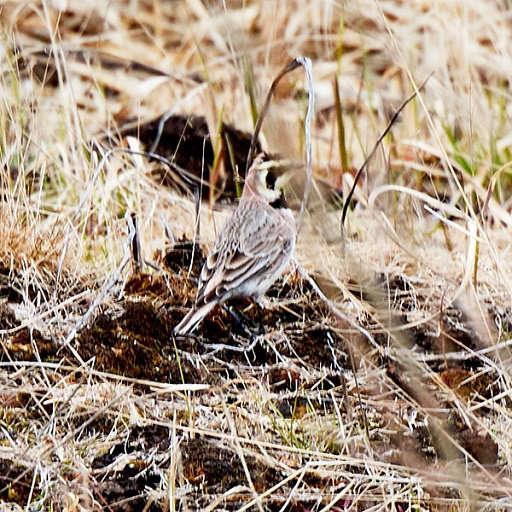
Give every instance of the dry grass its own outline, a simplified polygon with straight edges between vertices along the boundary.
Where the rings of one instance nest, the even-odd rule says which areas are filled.
[[[291,0],[234,2],[209,0],[56,2],[27,0],[1,3],[0,156],[1,160],[0,247],[0,508],[19,505],[27,510],[423,510],[512,510],[511,398],[512,258],[511,96],[512,44],[509,1],[485,0],[440,2],[375,0],[348,2]],[[176,237],[195,235],[195,203],[155,180],[155,163],[136,155],[104,153],[104,135],[115,135],[127,123],[170,113],[205,116],[214,146],[220,119],[246,131],[252,131],[251,95],[260,107],[271,81],[289,60],[301,54],[312,59],[316,105],[313,133],[313,170],[319,182],[299,238],[296,258],[313,283],[293,269],[273,293],[276,306],[264,316],[268,332],[249,337],[229,326],[235,322],[222,311],[204,327],[205,336],[185,341],[173,340],[169,332],[194,295],[186,271],[171,272],[157,255],[168,251],[167,223]],[[264,147],[296,161],[303,161],[306,77],[300,69],[280,83],[264,128]],[[407,106],[358,184],[343,234],[340,230],[340,209],[328,204],[323,193],[334,188],[346,198],[356,172],[399,104],[433,71],[425,89]],[[130,268],[127,218],[136,212],[144,258],[158,264],[140,276]],[[207,246],[228,210],[201,205],[201,241]],[[337,84],[343,112],[337,111],[333,83]],[[340,137],[339,113],[343,119],[344,137]]]

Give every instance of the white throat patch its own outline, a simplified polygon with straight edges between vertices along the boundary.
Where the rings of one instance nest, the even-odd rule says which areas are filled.
[[[263,197],[267,199],[271,202],[278,200],[280,198],[281,194],[278,188],[272,189],[267,186],[266,178],[268,173],[268,170],[264,168],[261,168],[256,171],[254,178],[254,182],[258,193]]]

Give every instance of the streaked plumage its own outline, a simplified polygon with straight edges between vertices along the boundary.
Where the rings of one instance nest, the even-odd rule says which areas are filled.
[[[272,178],[268,173],[271,162],[264,162],[263,155],[258,155],[248,173],[240,202],[232,217],[228,220],[219,233],[201,271],[195,304],[185,317],[174,329],[175,334],[185,334],[192,331],[215,306],[235,297],[250,297],[257,300],[261,297],[283,272],[290,260],[295,243],[295,223],[291,210],[286,206],[279,181]]]

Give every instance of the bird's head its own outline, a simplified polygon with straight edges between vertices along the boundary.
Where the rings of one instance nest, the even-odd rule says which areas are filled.
[[[254,196],[262,198],[275,207],[280,207],[285,206],[284,192],[284,188],[290,177],[290,173],[283,173],[282,169],[284,168],[283,161],[279,160],[265,160],[265,153],[260,153],[255,158],[247,174],[243,193],[243,197],[247,197]]]

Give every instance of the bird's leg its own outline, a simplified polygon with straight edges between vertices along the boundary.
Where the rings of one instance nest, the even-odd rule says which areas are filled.
[[[260,320],[256,322],[251,319],[237,308],[233,307],[229,307],[223,306],[223,307],[233,318],[237,326],[241,327],[246,334],[251,337],[259,335],[266,333],[265,325],[264,327],[262,320],[261,308],[258,303],[258,308]]]
[[[264,316],[263,314],[265,307],[260,301],[262,299],[255,301],[256,309],[257,307],[258,313],[259,327],[261,334],[263,334],[267,332],[264,324]]]

